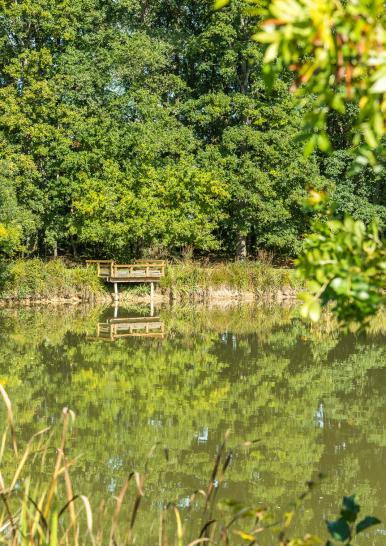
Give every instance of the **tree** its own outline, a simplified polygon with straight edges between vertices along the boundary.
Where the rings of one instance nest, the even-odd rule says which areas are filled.
[[[256,39],[268,45],[264,55],[266,82],[271,87],[275,74],[286,66],[293,72],[292,88],[308,102],[313,94],[312,110],[305,114],[303,133],[309,137],[305,149],[306,158],[317,147],[327,153],[331,148],[327,122],[331,120],[334,111],[346,115],[346,105],[353,113],[354,127],[360,131],[354,136],[354,145],[362,147],[354,153],[360,165],[372,164],[375,174],[384,173],[384,166],[377,162],[376,152],[384,134],[386,122],[386,66],[384,52],[386,39],[384,3],[377,0],[370,2],[311,2],[307,0],[273,0],[266,8],[268,15],[260,24],[262,30],[255,35]],[[304,296],[303,314],[315,321],[319,320],[321,306],[333,302],[338,317],[347,325],[353,322],[363,326],[369,316],[373,315],[385,300],[382,292],[386,279],[385,243],[378,238],[378,227],[374,222],[367,231],[363,223],[346,216],[345,220],[331,219],[326,224],[313,222],[314,233],[308,238],[297,261],[299,274],[311,286],[312,294]],[[317,206],[324,200],[322,194],[314,191],[309,202]],[[229,2],[217,2],[214,7],[222,7]]]
[[[268,11],[277,19],[263,21],[264,31],[256,35],[257,39],[269,44],[265,54],[268,74],[272,74],[272,60],[279,59],[279,65],[287,64],[295,73],[295,83],[301,94],[312,93],[316,96],[315,106],[305,121],[305,130],[313,132],[304,150],[309,153],[317,143],[322,152],[330,149],[330,141],[326,130],[327,114],[334,110],[342,114],[346,112],[346,104],[356,106],[354,126],[358,131],[354,138],[354,145],[362,145],[357,158],[359,164],[373,164],[375,173],[384,175],[384,166],[376,162],[376,156],[373,151],[380,145],[384,132],[386,117],[386,66],[384,52],[386,42],[385,15],[383,3],[376,0],[372,2],[349,2],[345,4],[333,2],[311,4],[308,0],[290,3],[273,0]],[[382,293],[386,279],[386,258],[385,243],[379,240],[378,227],[374,222],[367,231],[363,223],[347,216],[343,221],[331,219],[327,224],[314,223],[314,232],[309,238],[298,260],[299,271],[302,277],[310,281],[313,296],[306,296],[307,300],[302,313],[317,321],[320,315],[320,302],[325,305],[332,301],[337,315],[346,325],[353,322],[364,325],[368,317],[374,314],[384,301]]]
[[[316,150],[305,159],[298,138],[304,114],[312,112],[313,96],[306,94],[303,106],[290,91],[291,72],[282,71],[268,94],[264,86],[267,74],[263,46],[250,39],[261,17],[247,1],[235,0],[223,11],[214,13],[208,0],[138,2],[134,0],[76,0],[62,4],[51,0],[25,1],[18,3],[5,1],[0,24],[0,160],[5,185],[14,196],[19,213],[12,252],[44,255],[61,253],[127,259],[143,254],[176,254],[188,245],[200,254],[253,256],[264,248],[283,258],[295,256],[312,221],[302,204],[308,180],[317,190],[329,190],[342,209],[348,202],[359,219],[366,221],[384,215],[385,200],[381,172],[371,174],[371,187],[367,182],[370,167],[360,165],[354,179],[348,177],[352,154],[351,135],[359,106],[352,104],[343,115],[336,111],[326,116],[326,132],[336,152],[327,160]],[[377,151],[378,166],[384,161]]]
[[[382,294],[386,277],[386,244],[379,239],[378,226],[374,221],[367,230],[362,221],[354,221],[350,216],[346,216],[343,221],[332,218],[325,222],[314,222],[312,226],[312,232],[305,242],[304,248],[296,262],[299,275],[306,280],[310,293],[302,295],[305,303],[302,309],[303,316],[308,317],[315,322],[319,320],[321,313],[321,306],[333,302],[333,309],[341,323],[345,325],[358,324],[362,327],[366,325],[370,317],[376,314],[380,305],[386,300]]]
[[[179,61],[176,65],[176,72],[190,90],[189,97],[179,105],[178,117],[187,126],[192,128],[201,145],[202,153],[197,156],[206,169],[218,168],[220,180],[225,181],[229,192],[229,198],[224,206],[226,215],[220,226],[218,235],[227,253],[244,257],[248,254],[252,255],[260,248],[269,248],[278,254],[289,255],[294,253],[307,222],[300,203],[303,195],[304,182],[307,177],[319,180],[322,188],[329,184],[320,177],[315,157],[304,159],[296,138],[301,126],[301,118],[297,110],[298,104],[292,97],[283,81],[278,81],[271,96],[265,92],[262,71],[262,48],[249,39],[259,18],[246,12],[247,2],[241,1],[233,2],[227,10],[212,14],[210,3],[203,1],[182,3],[178,18],[175,14],[168,24],[178,37],[174,44]],[[193,32],[193,36],[186,36],[189,31]]]

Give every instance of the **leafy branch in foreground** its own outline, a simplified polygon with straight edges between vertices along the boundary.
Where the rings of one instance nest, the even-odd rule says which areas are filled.
[[[307,284],[308,292],[301,295],[304,302],[301,312],[303,317],[308,318],[315,322],[319,320],[322,307],[332,303],[334,312],[341,323],[348,325],[359,325],[364,326],[370,317],[376,314],[380,306],[385,302],[384,291],[386,280],[386,242],[380,238],[376,221],[367,228],[362,221],[356,221],[348,215],[342,220],[334,218],[330,212],[330,218],[326,223],[316,219],[312,225],[312,232],[305,241],[303,250],[295,262],[298,275]]]
[[[356,500],[356,495],[344,497],[343,500],[339,518],[333,521],[327,521],[327,528],[333,540],[346,544],[349,546],[357,535],[363,532],[369,528],[380,523],[380,520],[372,516],[367,516],[358,522],[357,521],[360,510],[360,507]],[[332,546],[331,542],[327,541],[326,546]]]
[[[304,133],[309,136],[305,150],[309,155],[315,147],[328,152],[330,144],[326,129],[327,115],[334,110],[344,114],[348,103],[356,103],[358,110],[353,137],[354,146],[361,146],[358,161],[363,164],[376,164],[374,150],[380,146],[381,139],[385,133],[386,99],[386,37],[384,4],[382,0],[361,0],[344,2],[337,0],[273,0],[269,3],[268,14],[254,38],[267,45],[264,59],[266,76],[269,80],[284,67],[288,67],[294,74],[293,88],[309,104],[311,95],[316,98],[305,120]]]
[[[385,133],[386,99],[386,18],[383,0],[350,0],[346,2],[339,0],[272,0],[268,2],[260,0],[250,0],[250,4],[256,4],[256,13],[262,14],[263,20],[253,38],[266,46],[263,71],[268,87],[272,87],[276,75],[286,68],[293,73],[292,89],[302,100],[307,112],[304,119],[303,138],[307,140],[304,152],[309,156],[316,147],[325,152],[331,149],[327,128],[328,115],[334,110],[344,115],[348,104],[356,105],[357,111],[353,132],[353,143],[357,150],[357,161],[361,164],[371,164],[377,169],[381,169],[376,160],[376,151],[381,151],[381,140]],[[213,9],[220,9],[230,4],[232,0],[216,0]]]

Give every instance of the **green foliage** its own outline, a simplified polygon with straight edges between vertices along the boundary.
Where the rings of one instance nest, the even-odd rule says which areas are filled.
[[[25,236],[33,226],[33,220],[30,212],[18,204],[17,196],[13,182],[7,177],[10,173],[1,172],[2,165],[0,164],[0,258],[10,257],[23,250],[23,240],[25,240]]]
[[[238,291],[248,291],[255,294],[292,288],[296,288],[296,282],[290,270],[275,268],[268,264],[246,261],[239,261],[209,265],[204,265],[194,262],[190,262],[172,265],[167,268],[166,276],[161,281],[161,287],[170,289],[173,293],[190,294],[199,296],[211,290]]]
[[[383,293],[386,279],[386,251],[385,242],[380,240],[376,222],[366,228],[362,221],[355,221],[347,215],[344,220],[331,219],[326,222],[315,221],[313,225],[313,233],[306,239],[303,251],[296,261],[299,276],[308,283],[309,293],[302,295],[305,302],[302,309],[302,315],[314,321],[320,320],[321,308],[329,303],[334,303],[334,311],[341,322],[348,325],[352,323],[364,325],[368,317],[376,313],[381,303],[385,301]]]
[[[357,535],[370,527],[381,523],[379,519],[372,516],[367,516],[355,525],[360,511],[360,507],[356,500],[355,495],[343,498],[341,513],[341,517],[339,519],[332,521],[327,521],[327,528],[332,538],[342,543],[351,544]],[[326,543],[331,545],[330,540]]]
[[[103,288],[93,268],[75,267],[68,267],[60,260],[45,262],[39,259],[31,259],[29,260],[19,260],[3,265],[1,293],[2,297],[20,299],[24,298],[53,300],[62,298],[67,299],[72,297],[86,299],[102,293]]]
[[[338,53],[337,43],[328,52],[325,68],[299,88],[303,100],[291,93],[289,72],[281,72],[269,93],[265,86],[268,65],[264,61],[265,46],[250,39],[260,21],[264,1],[253,7],[249,1],[236,0],[217,12],[208,0],[142,4],[134,0],[74,0],[63,5],[45,0],[18,3],[4,2],[0,24],[0,253],[1,257],[76,255],[127,260],[145,255],[161,257],[181,255],[188,248],[198,257],[215,253],[221,259],[234,256],[254,258],[263,250],[273,251],[282,261],[300,251],[304,235],[310,230],[310,217],[302,205],[306,187],[310,184],[333,195],[340,209],[347,209],[367,224],[376,218],[382,230],[385,211],[384,174],[361,164],[353,178],[348,173],[357,148],[352,146],[351,133],[357,131],[358,116],[368,124],[367,141],[375,122],[369,115],[381,94],[372,94],[364,106],[364,89],[345,102],[343,108],[324,110],[314,95]],[[372,41],[374,29],[382,20],[369,21],[369,10],[379,8],[373,3],[356,17],[358,7],[327,4],[321,12],[338,17],[342,40],[354,25],[371,25],[365,35]],[[314,115],[316,109],[326,124],[315,123],[316,141],[325,145],[328,138],[336,151],[325,159],[316,151],[305,158],[298,138],[305,114]],[[322,22],[306,2],[301,16],[288,23],[296,35],[300,24],[313,17]],[[344,78],[340,87],[323,86],[322,93],[347,96],[349,85]],[[352,78],[353,94],[371,50],[366,50]],[[358,38],[354,31],[352,42],[345,46],[346,73]],[[315,34],[309,24],[300,44],[305,47]],[[297,54],[292,34],[287,45],[290,56]],[[274,39],[281,40],[283,25],[275,24]],[[310,56],[300,65],[305,69],[315,61]],[[382,151],[376,153],[378,166],[383,166]],[[285,41],[281,41],[278,55],[285,52]],[[225,2],[217,2],[216,8],[224,7]],[[372,78],[378,70],[369,69]],[[283,9],[283,17],[292,15]],[[341,20],[349,13],[346,24]]]
[[[373,150],[377,148],[385,131],[386,95],[386,61],[384,53],[386,42],[385,17],[384,6],[382,0],[350,2],[297,0],[293,1],[273,0],[269,5],[268,14],[254,38],[267,45],[264,57],[267,77],[272,77],[275,72],[286,66],[294,73],[293,85],[309,105],[311,95],[316,97],[311,110],[306,116],[304,130],[309,139],[305,148],[307,155],[316,147],[323,151],[330,150],[330,142],[326,129],[326,119],[330,111],[345,112],[347,102],[358,105],[353,141],[355,146],[361,146],[358,161],[363,164],[377,162]]]
[[[97,258],[108,257],[126,260],[146,254],[160,256],[181,254],[188,246],[197,254],[217,253],[221,257],[237,255],[240,241],[245,241],[247,255],[254,258],[261,249],[269,249],[284,257],[297,253],[310,222],[301,204],[307,183],[335,193],[345,201],[349,197],[362,220],[385,215],[381,179],[368,184],[368,173],[358,175],[361,183],[351,184],[345,174],[351,161],[350,134],[355,116],[347,112],[347,122],[329,118],[329,135],[341,135],[339,150],[345,151],[327,165],[316,153],[305,159],[298,139],[303,113],[309,109],[290,93],[287,74],[278,78],[270,94],[264,87],[263,47],[250,39],[259,21],[259,14],[245,0],[234,1],[227,9],[215,12],[207,0],[164,3],[157,1],[144,7],[134,0],[75,0],[62,5],[41,0],[4,4],[1,21],[0,58],[0,252],[2,256],[76,254]]]
[[[369,167],[363,166],[353,173],[351,167],[355,153],[347,147],[345,143],[337,141],[335,151],[325,157],[322,163],[322,171],[325,177],[333,181],[334,186],[330,194],[335,206],[335,212],[337,216],[342,217],[346,214],[350,215],[356,220],[362,220],[367,226],[374,220],[378,221],[380,233],[385,234],[386,222],[385,205],[386,189],[384,181],[386,164],[382,161],[382,170],[378,173]],[[329,129],[329,135],[341,134],[340,126],[334,122]]]

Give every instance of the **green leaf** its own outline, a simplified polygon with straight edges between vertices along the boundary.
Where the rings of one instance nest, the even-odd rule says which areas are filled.
[[[347,279],[344,279],[340,277],[336,277],[331,281],[330,285],[333,290],[338,294],[347,294],[347,293],[349,289],[349,285]]]
[[[327,521],[327,528],[331,536],[338,541],[343,542],[351,538],[350,528],[348,524],[342,517],[337,520],[333,521]]]
[[[355,499],[355,495],[347,496],[343,497],[342,509],[341,510],[341,515],[346,521],[351,522],[355,521],[360,510],[360,506]]]
[[[370,88],[370,92],[376,94],[381,93],[385,93],[386,91],[386,75],[376,80],[372,87]]]
[[[371,149],[372,148],[376,148],[378,143],[373,131],[372,130],[369,126],[365,126],[363,130],[363,132],[365,140]]]
[[[359,300],[364,301],[368,300],[370,297],[369,293],[363,289],[356,294],[356,296]]]
[[[356,533],[358,534],[363,531],[370,527],[378,524],[382,522],[377,518],[372,516],[367,516],[357,524],[356,529]]]
[[[317,143],[320,150],[326,152],[330,150],[331,144],[330,146],[330,141],[327,134],[326,133],[322,133],[318,135]]]
[[[345,112],[345,107],[344,102],[340,96],[335,94],[332,100],[332,107],[336,110],[342,114],[346,113]]]
[[[314,150],[315,144],[315,139],[313,135],[307,142],[304,147],[304,156],[307,158],[311,155]]]
[[[213,5],[213,9],[215,10],[219,10],[228,5],[230,0],[215,0]]]
[[[274,43],[270,44],[265,53],[264,59],[264,63],[269,63],[273,61],[277,57],[278,53],[278,45],[275,41]]]

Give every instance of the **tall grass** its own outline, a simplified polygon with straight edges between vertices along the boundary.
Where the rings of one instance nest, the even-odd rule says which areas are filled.
[[[13,472],[4,475],[0,471],[0,543],[9,546],[85,546],[89,544],[96,546],[124,546],[137,544],[151,546],[147,537],[137,535],[134,529],[146,491],[146,473],[141,475],[133,470],[129,472],[115,500],[112,511],[107,510],[108,499],[93,511],[92,500],[76,491],[71,476],[71,470],[78,458],[69,456],[68,440],[75,415],[66,407],[62,414],[62,428],[57,441],[57,448],[53,450],[55,431],[47,427],[33,435],[22,450],[18,442],[11,402],[5,389],[0,384],[0,394],[6,406],[7,422],[0,442],[0,466],[4,468],[3,462],[10,450],[13,458]],[[226,438],[218,450],[207,486],[193,493],[190,498],[190,505],[200,506],[202,517],[197,529],[188,532],[181,511],[173,501],[161,509],[158,525],[159,535],[158,546],[193,546],[206,543],[222,546],[242,544],[255,545],[263,532],[271,532],[268,543],[280,546],[310,546],[322,543],[315,535],[307,534],[302,538],[292,538],[290,532],[291,523],[322,476],[318,476],[317,482],[307,482],[307,487],[281,516],[269,511],[266,506],[253,504],[245,506],[233,501],[225,503],[219,499],[233,455],[227,448]],[[366,527],[379,522],[375,517]],[[248,442],[241,447],[246,448],[256,442]],[[353,522],[352,538],[355,534]]]
[[[267,262],[231,262],[212,265],[205,265],[189,260],[167,266],[166,276],[161,279],[161,288],[173,295],[192,295],[204,298],[212,291],[223,292],[225,297],[231,295],[226,291],[241,294],[247,292],[258,295],[285,290],[293,291],[299,288],[291,270],[275,268]],[[94,268],[79,267],[68,267],[59,259],[47,262],[34,258],[0,264],[0,298],[46,300],[79,298],[83,300],[88,300],[94,297],[108,294],[108,287],[98,278]],[[139,298],[149,294],[149,286],[144,284],[122,288],[122,299]]]
[[[103,292],[103,287],[96,273],[92,268],[88,269],[83,267],[68,267],[59,259],[47,262],[36,258],[27,260],[18,260],[2,265],[0,277],[0,293],[3,298],[28,299],[63,299],[78,298],[87,300]]]
[[[291,270],[276,268],[269,264],[261,262],[244,261],[223,263],[211,265],[202,265],[198,263],[189,261],[168,267],[166,275],[161,282],[161,287],[185,294],[190,294],[206,292],[210,290],[228,290],[240,292],[250,292],[255,294],[271,292],[286,289],[294,290],[300,286],[295,279]]]

